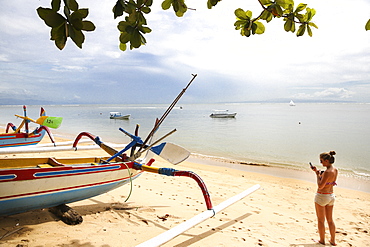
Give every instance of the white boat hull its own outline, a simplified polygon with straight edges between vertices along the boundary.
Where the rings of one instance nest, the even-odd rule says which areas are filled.
[[[236,114],[237,113],[212,113],[210,116],[210,117],[215,118],[235,118]]]

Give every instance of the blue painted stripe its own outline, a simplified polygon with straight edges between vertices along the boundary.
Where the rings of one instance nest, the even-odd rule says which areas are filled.
[[[16,175],[14,174],[10,174],[12,175],[0,175],[0,180],[7,180],[16,178]]]
[[[129,182],[129,179],[123,179],[123,180],[106,184],[93,186],[89,186],[84,188],[67,190],[65,191],[50,193],[46,193],[39,195],[34,196],[30,196],[23,198],[19,198],[0,201],[0,216],[9,215],[25,212],[31,210],[43,208],[47,208],[63,204],[71,203],[77,201],[83,200],[89,198],[105,193],[111,190],[121,186]],[[132,177],[134,180],[142,174],[140,173]]]
[[[62,175],[75,174],[91,172],[103,171],[110,170],[118,169],[121,167],[118,165],[116,166],[100,167],[94,168],[80,169],[72,170],[58,171],[42,172],[38,172],[34,174],[34,177],[38,177],[55,176]]]
[[[9,138],[15,138],[17,136],[13,135],[15,136],[1,136],[0,134],[0,138],[6,139]]]

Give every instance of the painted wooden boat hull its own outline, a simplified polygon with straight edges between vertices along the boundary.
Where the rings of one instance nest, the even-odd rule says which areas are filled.
[[[35,145],[39,143],[42,139],[44,136],[46,132],[45,130],[41,130],[40,133],[29,136],[28,134],[24,133],[8,133],[0,134],[0,148],[11,147],[17,147],[31,145]]]
[[[0,216],[16,214],[36,209],[46,208],[82,200],[102,194],[128,183],[132,179],[138,178],[142,171],[132,169],[134,162],[121,162],[105,164],[101,163],[96,163],[96,159],[89,158],[69,159],[57,160],[66,165],[59,165],[59,162],[56,166],[50,165],[50,158],[21,158],[19,159],[6,159],[0,160],[0,171]],[[20,162],[29,165],[29,167],[16,168]]]

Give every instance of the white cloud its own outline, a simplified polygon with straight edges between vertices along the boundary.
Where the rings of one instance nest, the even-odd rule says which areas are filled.
[[[321,100],[330,99],[348,99],[353,97],[356,93],[344,88],[328,88],[323,90],[315,92],[311,94],[307,93],[298,93],[294,95],[293,94],[293,98],[300,99]]]
[[[257,0],[244,0],[222,1],[210,11],[206,8],[206,0],[188,0],[186,5],[197,10],[188,10],[184,17],[178,19],[172,10],[164,11],[160,9],[161,1],[154,1],[152,13],[148,15],[148,25],[154,30],[146,36],[148,44],[138,50],[122,52],[118,49],[119,32],[116,27],[121,18],[113,19],[112,9],[114,2],[107,0],[97,1],[79,0],[80,7],[89,7],[89,15],[87,19],[95,23],[96,31],[85,34],[86,39],[82,50],[76,47],[70,39],[63,51],[59,51],[49,37],[50,30],[37,15],[36,8],[40,6],[46,7],[50,6],[50,0],[42,0],[35,2],[15,0],[4,2],[0,11],[0,31],[3,35],[0,41],[0,61],[1,85],[12,82],[12,89],[37,88],[40,83],[45,91],[63,94],[70,93],[70,99],[87,83],[98,85],[114,82],[118,86],[129,83],[141,85],[141,90],[151,90],[154,85],[169,90],[178,83],[186,82],[191,73],[198,73],[199,88],[205,90],[200,98],[196,93],[188,98],[211,101],[264,100],[296,96],[310,98],[328,97],[340,99],[353,99],[354,94],[361,95],[360,100],[370,102],[370,73],[368,66],[370,59],[370,32],[364,31],[364,25],[370,17],[369,11],[370,5],[369,0],[337,1],[308,0],[303,1],[318,11],[313,21],[319,26],[318,30],[314,29],[312,38],[307,36],[298,38],[292,33],[286,33],[283,29],[283,21],[277,19],[266,25],[266,33],[260,36],[242,37],[234,28],[234,10],[239,7],[250,10],[256,15],[261,9]],[[67,83],[74,85],[66,92],[57,87]],[[107,91],[111,90],[113,95],[116,89],[106,86]],[[159,94],[148,94],[152,97],[161,97]]]
[[[55,71],[62,72],[75,71],[84,72],[82,71],[87,71],[87,68],[82,66],[74,66],[66,65],[62,65],[60,66],[53,66],[52,70]]]
[[[354,95],[354,92],[352,92],[346,89],[342,88],[329,88],[325,90],[320,92],[317,92],[313,95],[316,97],[329,97],[350,98]]]

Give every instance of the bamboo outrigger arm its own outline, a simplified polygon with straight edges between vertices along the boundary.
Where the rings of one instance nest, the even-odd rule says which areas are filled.
[[[81,138],[84,137],[84,136],[89,138],[96,143],[96,144],[110,155],[114,155],[119,152],[115,149],[105,144],[100,140],[99,136],[95,136],[88,132],[81,132],[76,138],[72,146],[76,151],[77,149],[77,145]],[[124,161],[128,160],[127,159],[126,154],[122,154],[119,158],[120,158]]]
[[[136,246],[137,247],[153,247],[160,246],[174,238],[182,233],[213,216],[217,213],[229,206],[249,195],[259,189],[261,185],[257,184],[248,189],[232,197],[216,206],[211,210],[205,211],[182,223],[167,231],[151,239]]]
[[[148,165],[145,165],[135,162],[133,168],[137,170],[141,170],[149,172],[156,173],[163,175],[172,176],[182,176],[189,177],[195,180],[198,184],[202,191],[206,204],[207,210],[212,210],[212,203],[210,197],[210,195],[205,184],[201,178],[195,173],[191,171],[181,171],[171,168],[158,168],[150,166],[154,161],[154,159],[152,159],[146,164]]]

